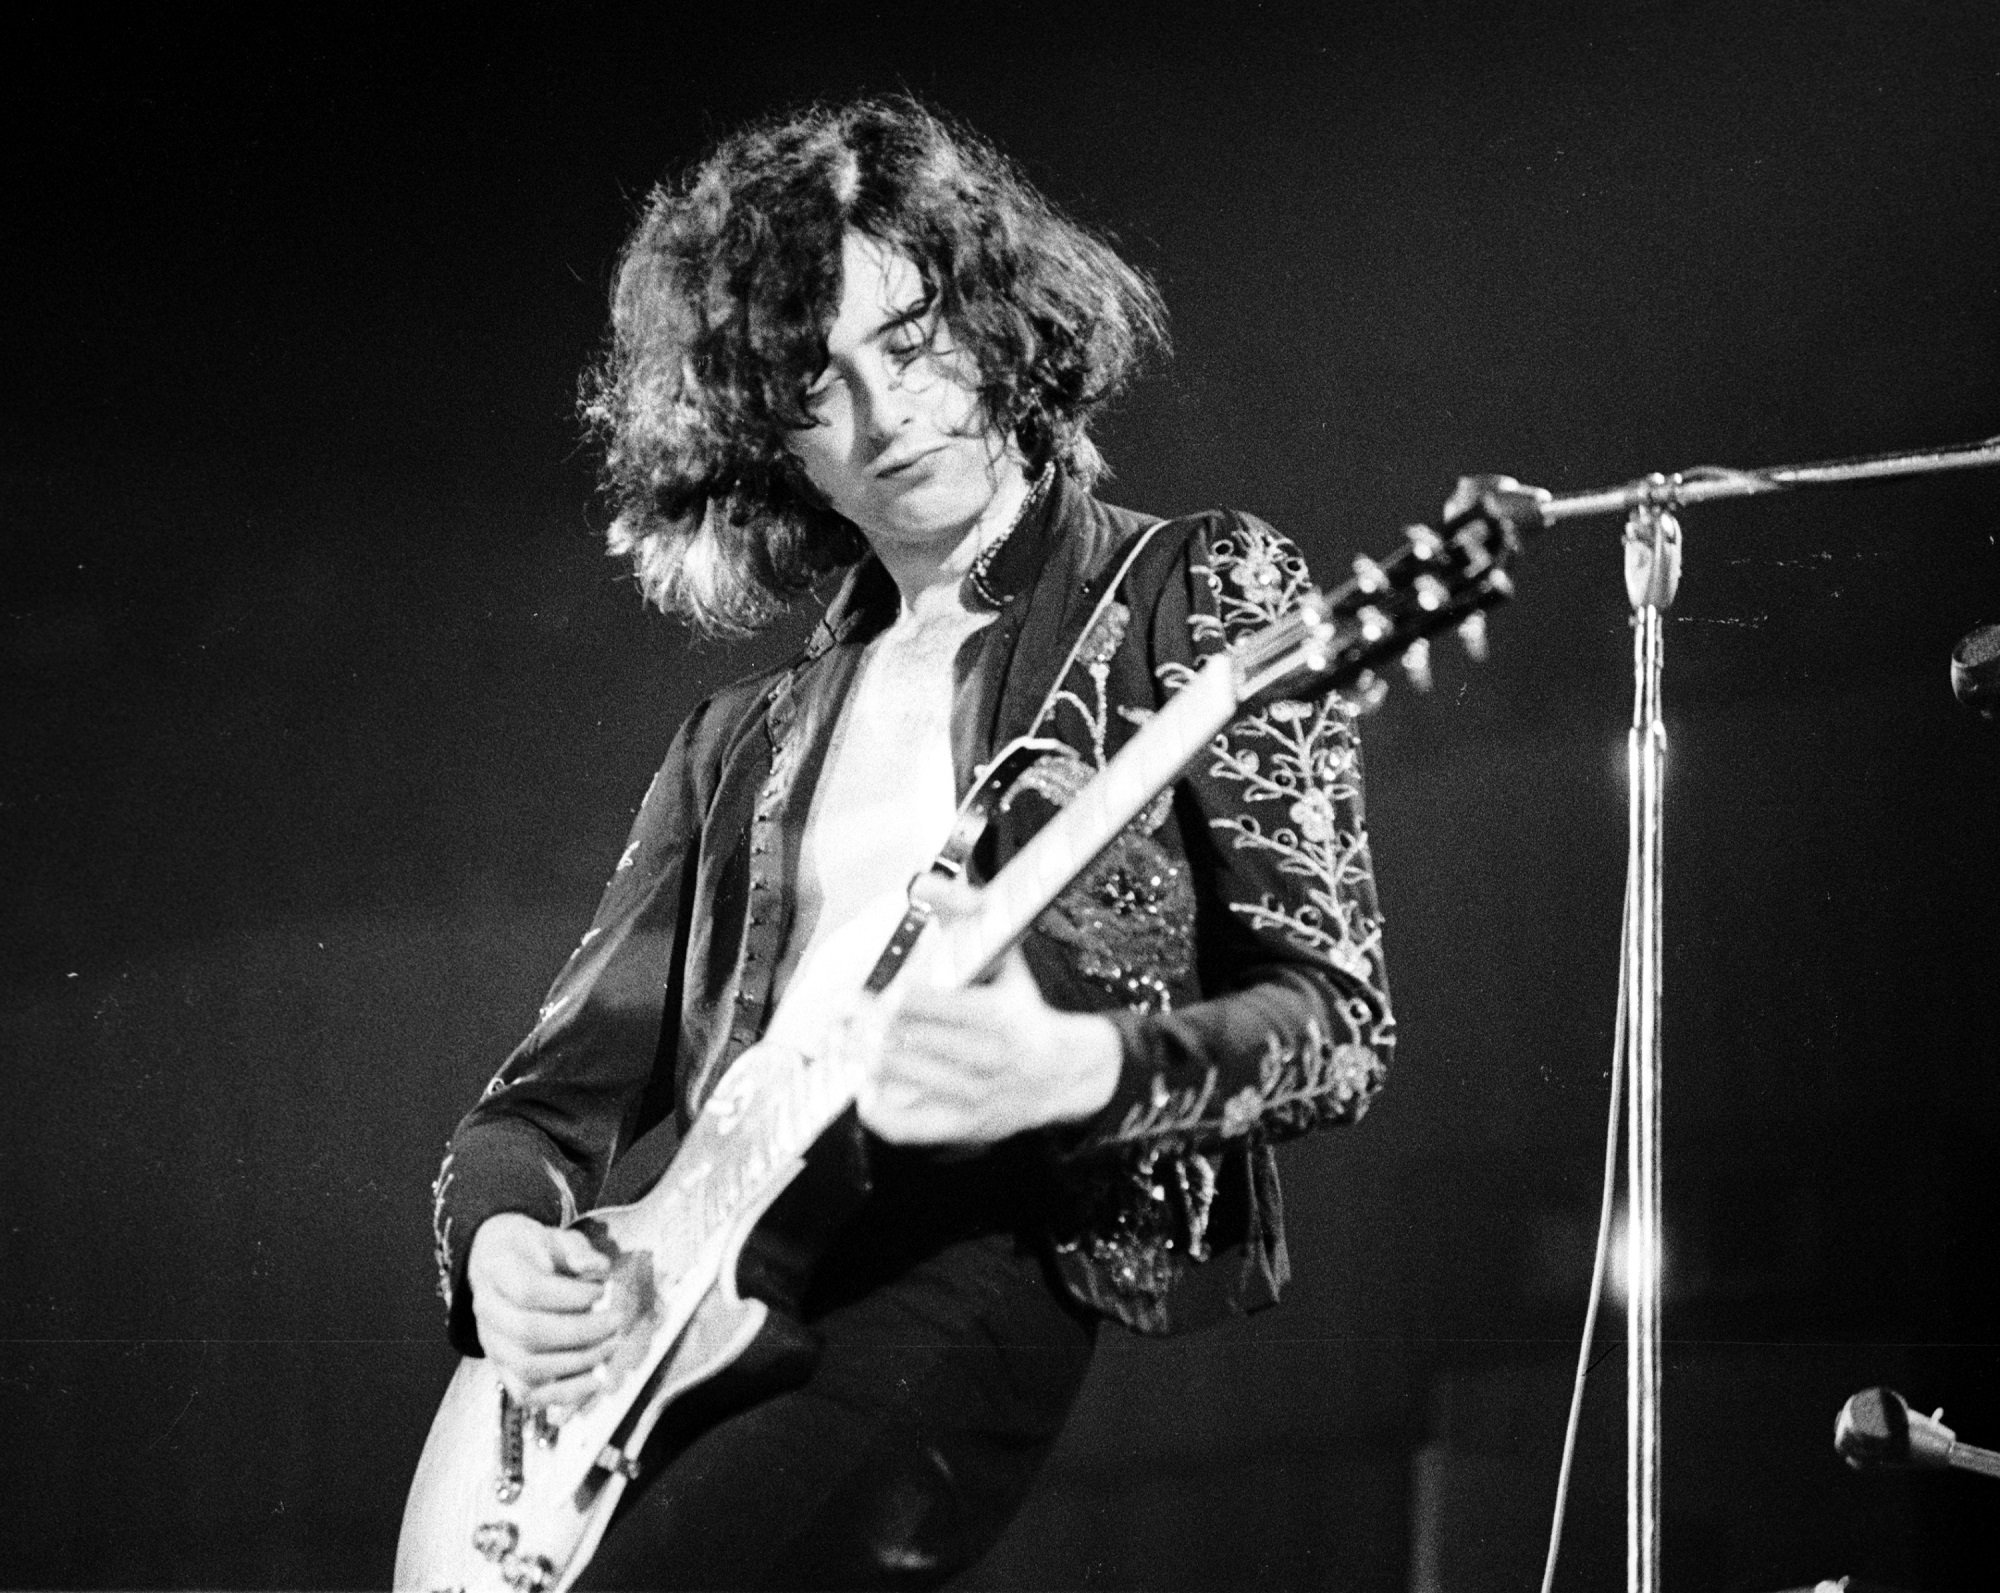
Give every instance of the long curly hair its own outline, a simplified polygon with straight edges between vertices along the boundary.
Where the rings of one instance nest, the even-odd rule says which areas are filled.
[[[801,111],[731,135],[678,183],[655,188],[619,262],[607,350],[585,378],[582,413],[603,450],[611,552],[632,557],[645,596],[708,634],[741,635],[761,629],[818,580],[866,552],[859,530],[820,501],[785,445],[789,434],[810,424],[803,394],[827,362],[825,335],[839,307],[843,235],[859,231],[910,258],[955,342],[973,356],[984,419],[1021,448],[1032,474],[1052,460],[1087,486],[1105,469],[1087,430],[1094,412],[1122,388],[1145,353],[1166,347],[1164,309],[1153,286],[1103,242],[1057,211],[990,144],[910,99],[877,99]]]

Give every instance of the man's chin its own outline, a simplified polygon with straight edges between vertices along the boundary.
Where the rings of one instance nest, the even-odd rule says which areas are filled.
[[[992,499],[991,493],[943,490],[943,483],[917,484],[882,507],[875,521],[881,535],[907,546],[951,545],[971,531]],[[864,534],[870,534],[864,522]]]

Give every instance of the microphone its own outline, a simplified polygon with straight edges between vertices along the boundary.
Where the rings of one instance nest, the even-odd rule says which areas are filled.
[[[1836,1420],[1835,1449],[1856,1470],[1905,1467],[1936,1469],[1957,1468],[2000,1479],[2000,1453],[1958,1443],[1955,1433],[1941,1421],[1942,1409],[1927,1417],[1912,1412],[1899,1394],[1880,1386],[1857,1393],[1846,1402]]]
[[[2000,624],[1987,624],[1976,628],[1963,637],[1953,650],[1951,661],[1952,690],[1958,701],[1991,722],[2000,717]]]

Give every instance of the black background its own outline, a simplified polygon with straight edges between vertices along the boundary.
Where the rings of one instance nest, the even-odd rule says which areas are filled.
[[[450,1364],[431,1291],[427,1185],[448,1129],[520,1031],[582,924],[671,729],[697,696],[788,645],[696,646],[647,613],[602,549],[572,406],[618,246],[649,183],[745,117],[808,98],[907,88],[973,123],[1162,284],[1178,351],[1105,426],[1114,500],[1161,512],[1232,503],[1290,530],[1327,573],[1435,511],[1459,471],[1500,470],[1563,491],[1701,463],[1764,465],[1979,438],[2000,430],[2000,14],[1986,0],[1456,5],[1372,0],[1329,7],[592,7],[122,19],[47,6],[13,37],[4,537],[4,1222],[0,1222],[0,1579],[13,1586],[369,1586],[386,1582],[404,1486]],[[1851,1571],[1913,1589],[1992,1585],[1992,1484],[1849,1474],[1831,1454],[1832,1415],[1855,1388],[1888,1381],[1977,1441],[2000,1444],[1993,1308],[2000,737],[1954,705],[1945,680],[1952,642],[2000,612],[1999,474],[1971,474],[1690,511],[1686,581],[1668,627],[1667,1574],[1675,1589],[1769,1589]],[[1490,1588],[1533,1585],[1587,1269],[1613,1015],[1630,649],[1615,524],[1586,521],[1533,546],[1485,667],[1445,657],[1430,697],[1399,691],[1368,725],[1372,819],[1403,1037],[1399,1073],[1366,1125],[1286,1152],[1297,1287],[1282,1310],[1180,1343],[1107,1338],[1084,1407],[980,1586]],[[1621,1571],[1621,1319],[1610,1311],[1589,1402],[1564,1587],[1614,1586]]]

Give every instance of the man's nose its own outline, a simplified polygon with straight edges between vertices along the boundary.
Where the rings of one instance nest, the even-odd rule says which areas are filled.
[[[883,358],[870,361],[858,372],[859,378],[855,385],[857,428],[868,441],[878,447],[888,442],[911,419],[910,399],[905,372],[893,360]]]

